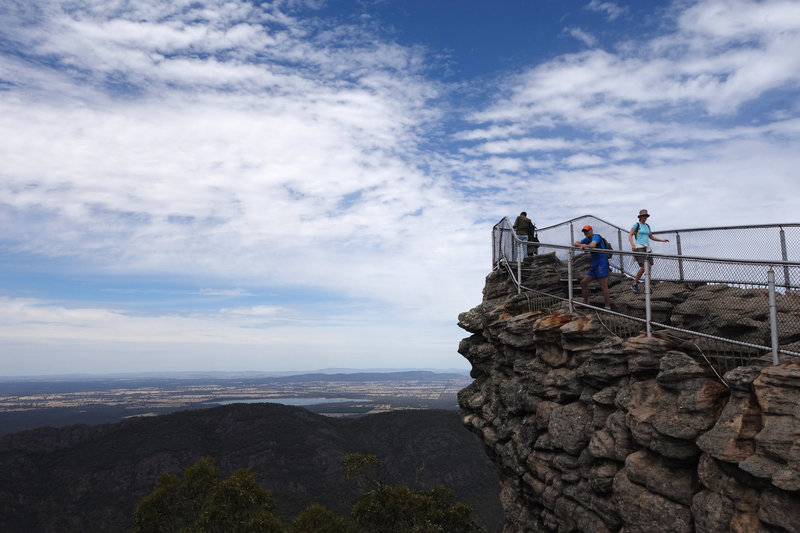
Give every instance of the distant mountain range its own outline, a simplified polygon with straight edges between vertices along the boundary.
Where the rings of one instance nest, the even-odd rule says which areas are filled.
[[[0,382],[55,381],[67,380],[72,381],[84,381],[114,379],[125,379],[178,378],[197,379],[242,378],[273,377],[324,374],[383,374],[417,372],[421,372],[433,374],[452,374],[461,376],[469,375],[469,369],[431,369],[427,368],[389,369],[373,368],[363,369],[341,368],[329,368],[317,370],[272,372],[260,371],[241,371],[237,372],[221,371],[183,371],[161,372],[135,372],[92,374],[85,373],[75,374],[32,375],[18,376],[6,376],[0,375]]]
[[[225,477],[238,468],[252,468],[260,484],[274,493],[285,523],[313,501],[343,514],[360,490],[345,479],[340,461],[345,454],[354,452],[375,454],[384,462],[383,476],[387,482],[400,482],[416,489],[442,483],[455,491],[457,498],[473,507],[475,518],[491,531],[500,531],[503,522],[497,477],[477,438],[463,427],[457,412],[438,410],[405,410],[352,418],[328,418],[298,407],[265,403],[229,405],[213,408],[177,412],[163,416],[134,418],[113,424],[37,429],[0,436],[0,532],[127,531],[136,502],[151,490],[160,472],[178,473],[202,456],[214,456]]]

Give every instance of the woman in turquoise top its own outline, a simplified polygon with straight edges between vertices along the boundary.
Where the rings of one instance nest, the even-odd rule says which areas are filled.
[[[646,254],[653,253],[649,245],[651,239],[660,242],[669,242],[669,239],[661,239],[653,236],[649,225],[647,222],[649,215],[646,209],[641,209],[638,215],[638,222],[633,225],[629,233],[629,239],[633,252],[640,252],[634,256],[640,267],[634,279],[632,286],[633,292],[639,293],[638,283],[645,270],[645,263],[647,262],[648,273],[653,262],[652,256],[646,258]]]

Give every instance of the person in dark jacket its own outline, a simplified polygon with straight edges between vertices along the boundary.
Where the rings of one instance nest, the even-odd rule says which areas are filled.
[[[513,228],[518,239],[525,241],[532,241],[535,234],[535,225],[527,216],[527,214],[524,210],[516,219],[513,225]],[[529,248],[527,244],[522,244],[522,252],[523,258],[528,256],[528,250]],[[516,260],[517,248],[518,247],[514,246],[513,255],[514,260]]]

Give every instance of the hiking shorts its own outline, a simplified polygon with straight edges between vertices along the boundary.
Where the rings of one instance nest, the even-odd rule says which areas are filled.
[[[637,252],[634,257],[639,266],[644,266],[646,258],[650,265],[653,265],[653,260],[652,256],[647,256],[646,254],[652,253],[652,249],[648,246],[636,246],[635,252]]]
[[[601,261],[603,262],[593,263],[586,275],[590,277],[597,278],[603,278],[608,277],[609,273],[609,266],[607,261]]]

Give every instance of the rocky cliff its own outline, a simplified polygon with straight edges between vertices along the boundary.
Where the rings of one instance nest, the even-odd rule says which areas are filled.
[[[603,325],[604,318],[585,313],[569,313],[565,307],[551,311],[530,311],[503,271],[488,275],[482,304],[459,316],[459,325],[473,335],[461,341],[459,352],[472,363],[474,382],[459,394],[462,422],[481,439],[501,478],[501,501],[507,518],[505,533],[550,531],[701,532],[800,532],[800,361],[737,367],[718,377],[703,359],[682,349],[668,336],[619,338]],[[683,287],[680,298],[661,307],[663,313],[702,305],[709,287]],[[562,275],[548,258],[540,258],[542,270],[550,269],[551,281]]]

